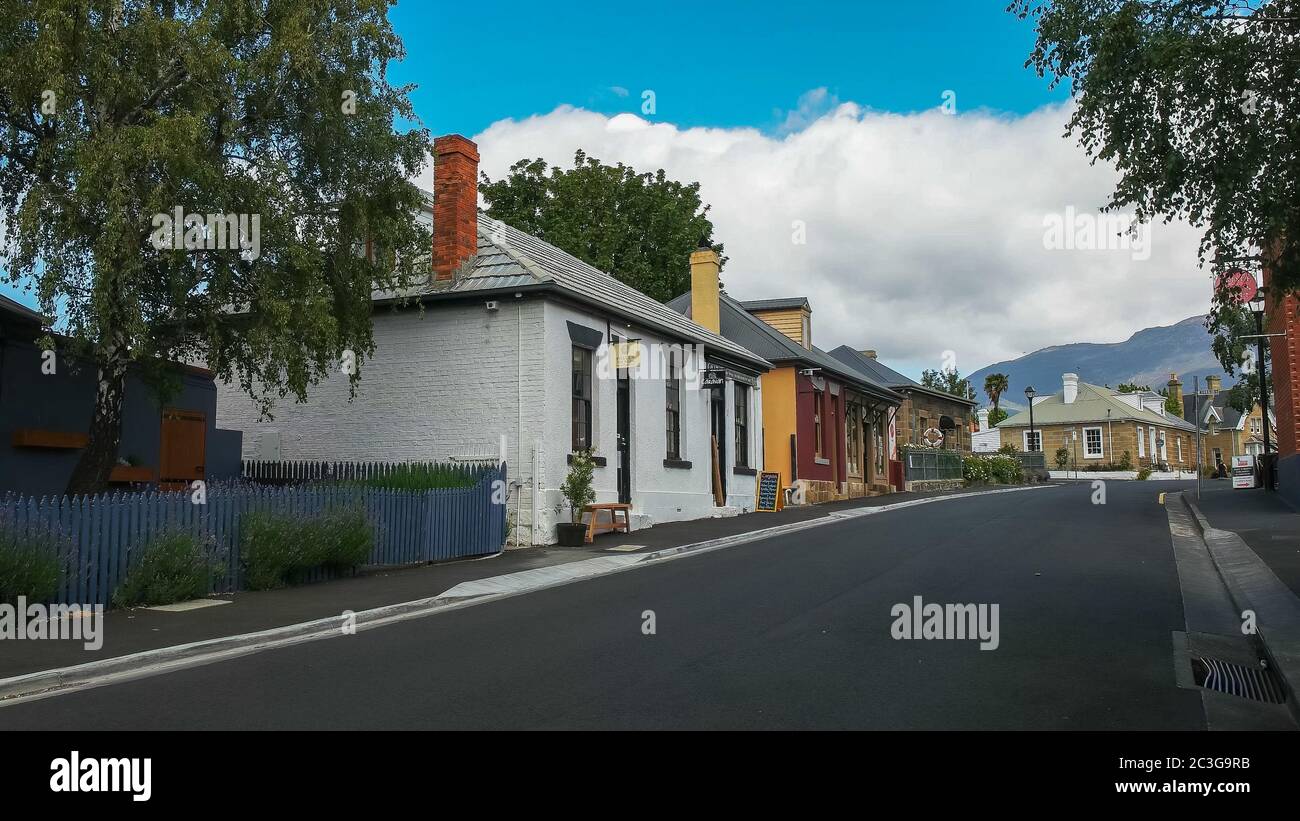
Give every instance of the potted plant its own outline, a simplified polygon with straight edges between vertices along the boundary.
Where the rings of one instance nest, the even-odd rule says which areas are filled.
[[[560,489],[562,495],[570,507],[571,519],[569,523],[557,523],[557,539],[560,546],[577,547],[584,543],[586,527],[582,522],[583,507],[595,501],[595,493],[592,486],[594,465],[590,449],[574,453],[571,458],[569,472]]]

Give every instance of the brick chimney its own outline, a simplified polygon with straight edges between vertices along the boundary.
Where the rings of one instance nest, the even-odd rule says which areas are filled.
[[[453,134],[436,138],[434,142],[434,187],[432,265],[434,281],[443,281],[453,279],[455,272],[477,253],[477,184],[479,156],[476,144],[462,136]]]
[[[716,251],[702,238],[699,248],[690,255],[691,282],[691,317],[694,322],[716,334],[720,333],[720,309],[719,284],[720,258]]]
[[[1220,390],[1220,379],[1217,375],[1206,376],[1206,381],[1207,389],[1211,397],[1217,394]]]

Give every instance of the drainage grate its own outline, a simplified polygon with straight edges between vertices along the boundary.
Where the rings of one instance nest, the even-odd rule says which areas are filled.
[[[1235,664],[1208,657],[1195,657],[1191,660],[1196,684],[1207,689],[1257,701],[1278,704],[1285,702],[1285,694],[1280,682],[1271,670]]]

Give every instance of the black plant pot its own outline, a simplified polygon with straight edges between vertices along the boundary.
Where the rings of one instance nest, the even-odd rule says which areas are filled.
[[[583,545],[587,528],[587,524],[577,523],[557,523],[557,537],[559,546],[570,547],[579,547]]]

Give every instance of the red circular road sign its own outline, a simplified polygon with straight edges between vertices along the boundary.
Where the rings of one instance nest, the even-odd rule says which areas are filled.
[[[1238,268],[1220,274],[1216,290],[1235,297],[1242,304],[1248,303],[1257,296],[1258,287],[1254,276],[1248,271]]]

